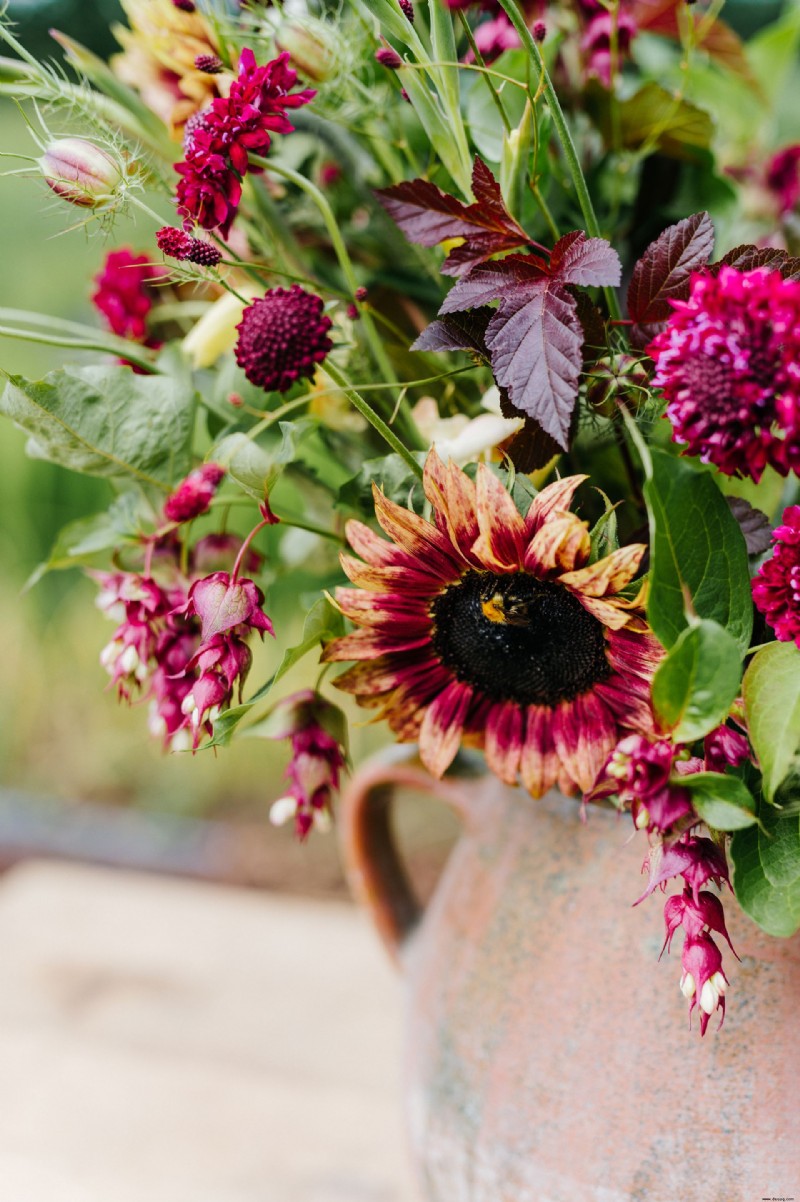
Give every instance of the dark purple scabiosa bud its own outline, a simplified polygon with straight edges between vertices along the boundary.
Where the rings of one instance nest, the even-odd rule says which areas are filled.
[[[415,13],[412,0],[398,0],[399,7],[403,14],[412,25],[415,19]]]
[[[235,353],[236,360],[250,382],[266,391],[286,392],[297,380],[312,377],[317,364],[322,363],[334,345],[327,334],[332,324],[331,319],[323,314],[323,299],[294,284],[290,289],[274,288],[245,308],[237,329],[239,333]]]
[[[215,463],[207,463],[190,473],[167,499],[163,508],[165,518],[170,522],[181,523],[189,521],[207,512],[214,495],[225,473],[224,469]]]
[[[186,13],[194,13],[196,10],[196,6],[193,0],[172,0],[172,3],[175,8]]]
[[[381,65],[390,69],[395,70],[403,66],[403,61],[400,55],[392,48],[387,45],[378,49],[375,53],[375,60]]]
[[[37,161],[48,185],[56,195],[74,205],[87,208],[107,208],[119,199],[125,184],[125,171],[123,163],[105,150],[84,138],[76,137],[65,137],[52,142]]]
[[[219,56],[212,54],[201,54],[196,57],[194,61],[195,68],[205,74],[214,75],[221,73],[225,67]]]
[[[772,556],[762,566],[752,582],[752,592],[754,603],[776,635],[778,641],[793,642],[800,648],[800,506],[795,505],[784,509],[783,524],[775,529],[772,538],[775,545]]]
[[[685,444],[685,452],[715,466],[726,475],[748,476],[758,482],[767,464],[783,475],[800,470],[800,308],[800,283],[763,268],[742,272],[723,265],[717,275],[694,274],[691,278],[689,299],[671,302],[674,310],[666,327],[646,349],[658,368],[652,383],[663,391],[675,442]]]
[[[342,712],[311,689],[292,694],[278,704],[260,729],[260,733],[271,739],[291,739],[292,756],[285,775],[289,782],[288,794],[272,804],[269,818],[277,826],[293,818],[297,837],[304,840],[312,829],[324,830],[329,829],[334,798],[339,788],[341,771],[345,765],[345,727]]]
[[[158,230],[156,234],[157,244],[163,253],[180,261],[187,261],[201,266],[212,267],[216,266],[222,259],[222,253],[218,247],[203,239],[198,239],[175,227],[166,226]]]
[[[533,37],[538,43],[542,43],[546,37],[546,27],[545,23],[541,21],[536,21],[532,30]]]
[[[681,992],[689,1002],[689,1014],[697,1006],[700,1012],[700,1027],[701,1035],[705,1034],[709,1019],[716,1009],[720,1010],[720,1028],[724,1020],[725,994],[728,982],[722,969],[722,956],[709,934],[701,934],[694,937],[686,935],[681,958],[683,971],[680,983]]]
[[[356,301],[361,302],[365,301],[368,295],[368,291],[366,287],[360,285],[355,291],[354,296]]]

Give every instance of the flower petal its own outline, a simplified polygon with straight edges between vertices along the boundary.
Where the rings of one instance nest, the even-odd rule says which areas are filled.
[[[393,632],[406,634],[412,631],[430,631],[431,625],[428,601],[424,598],[405,596],[401,593],[389,594],[378,594],[355,588],[338,587],[336,591],[336,603],[344,615],[359,625],[379,628],[391,625]]]
[[[553,711],[547,707],[537,706],[527,706],[525,732],[520,768],[523,785],[534,798],[539,798],[557,782],[559,768],[559,762],[552,736]]]
[[[607,659],[614,670],[624,674],[635,674],[650,682],[655,671],[664,657],[665,651],[652,633],[640,633],[623,629],[616,631],[610,631],[607,637]]]
[[[561,702],[554,713],[553,726],[553,738],[563,769],[581,791],[586,792],[592,787],[617,742],[617,724],[606,706],[595,693],[589,691],[569,701]]]
[[[451,673],[425,651],[399,656],[387,655],[376,660],[356,662],[335,680],[336,687],[346,692],[373,697],[377,697],[400,687],[409,688],[421,685],[430,690],[432,695],[444,688],[452,678]]]
[[[476,482],[477,516],[481,535],[471,549],[487,569],[500,572],[517,570],[521,567],[525,543],[525,529],[524,522],[511,497],[500,481],[484,463],[478,466]]]
[[[555,481],[541,490],[531,503],[525,521],[527,538],[530,539],[549,518],[554,511],[568,511],[577,487],[589,477],[585,475],[575,475]]]
[[[571,571],[579,563],[584,563],[590,553],[591,545],[587,524],[568,512],[561,512],[552,516],[536,533],[525,551],[524,560],[525,570],[541,576],[557,570]]]
[[[600,621],[607,629],[618,630],[628,625],[631,621],[631,615],[611,602],[601,598],[586,597],[580,592],[573,593],[585,610]]]
[[[423,566],[412,560],[410,564],[390,567],[374,567],[343,553],[339,558],[343,570],[352,583],[374,593],[392,593],[399,590],[430,598],[443,591],[444,584],[439,577],[426,572]]]
[[[575,591],[590,597],[600,597],[616,593],[631,581],[636,573],[647,548],[642,544],[634,544],[618,549],[595,563],[564,574],[558,581]]]
[[[422,557],[429,571],[435,571],[450,582],[457,579],[461,570],[456,564],[457,557],[447,536],[425,519],[391,501],[377,487],[373,486],[373,492],[377,522],[394,542],[416,557]]]
[[[454,549],[466,563],[476,566],[481,565],[472,554],[472,548],[480,533],[477,516],[477,501],[475,483],[451,461],[444,467],[436,452],[432,450],[427,457],[424,472],[424,485],[426,494],[437,514],[437,522],[446,529]]]
[[[392,637],[391,632],[368,629],[360,629],[333,641],[326,646],[321,657],[321,662],[337,662],[353,660],[375,659],[386,654],[409,651],[431,644],[428,631],[416,636],[402,636]]]
[[[488,766],[501,780],[510,785],[516,784],[523,747],[524,721],[523,709],[516,702],[509,701],[493,706],[488,717],[485,736],[485,753]]]
[[[440,778],[452,762],[458,750],[463,730],[473,697],[472,687],[460,681],[453,681],[436,698],[429,707],[422,722],[419,737],[420,758],[433,776]]]

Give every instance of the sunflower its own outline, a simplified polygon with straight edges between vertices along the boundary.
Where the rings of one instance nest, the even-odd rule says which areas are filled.
[[[375,488],[376,517],[390,543],[356,520],[347,523],[348,542],[361,558],[342,555],[343,570],[355,587],[337,589],[337,605],[359,629],[328,644],[325,661],[357,661],[335,683],[363,705],[377,707],[401,742],[418,740],[422,761],[437,778],[449,767],[462,741],[484,749],[490,769],[510,785],[520,781],[534,797],[556,784],[565,792],[588,791],[624,731],[653,731],[649,684],[663,652],[646,625],[639,596],[632,600],[619,595],[636,574],[646,547],[628,545],[591,564],[588,526],[568,509],[584,475],[560,479],[540,491],[523,518],[500,480],[483,464],[474,481],[450,461],[446,467],[432,450],[425,464],[424,489],[433,510],[433,523],[391,501]]]

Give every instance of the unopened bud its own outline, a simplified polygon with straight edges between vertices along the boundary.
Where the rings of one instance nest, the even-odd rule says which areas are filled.
[[[534,25],[532,31],[533,37],[538,43],[542,43],[545,39],[546,35],[546,27],[543,21],[537,21]]]
[[[323,82],[329,79],[336,73],[338,56],[333,27],[322,22],[315,22],[310,19],[297,19],[285,21],[280,27],[275,39],[278,50],[288,52],[293,64],[304,76],[316,82]]]
[[[117,199],[125,184],[123,164],[106,151],[88,140],[77,137],[65,137],[50,144],[38,161],[48,186],[60,197],[80,207],[98,208],[107,207]]]
[[[387,68],[394,70],[398,69],[403,66],[403,61],[401,57],[393,48],[386,46],[378,49],[375,53],[375,59],[381,65]]]

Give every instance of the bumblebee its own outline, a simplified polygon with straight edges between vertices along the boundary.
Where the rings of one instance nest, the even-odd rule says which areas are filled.
[[[483,614],[490,622],[520,627],[531,626],[536,620],[538,611],[543,598],[541,593],[531,592],[530,588],[520,588],[520,577],[510,575],[507,579],[499,581],[495,578],[488,582],[481,594],[480,601]]]

